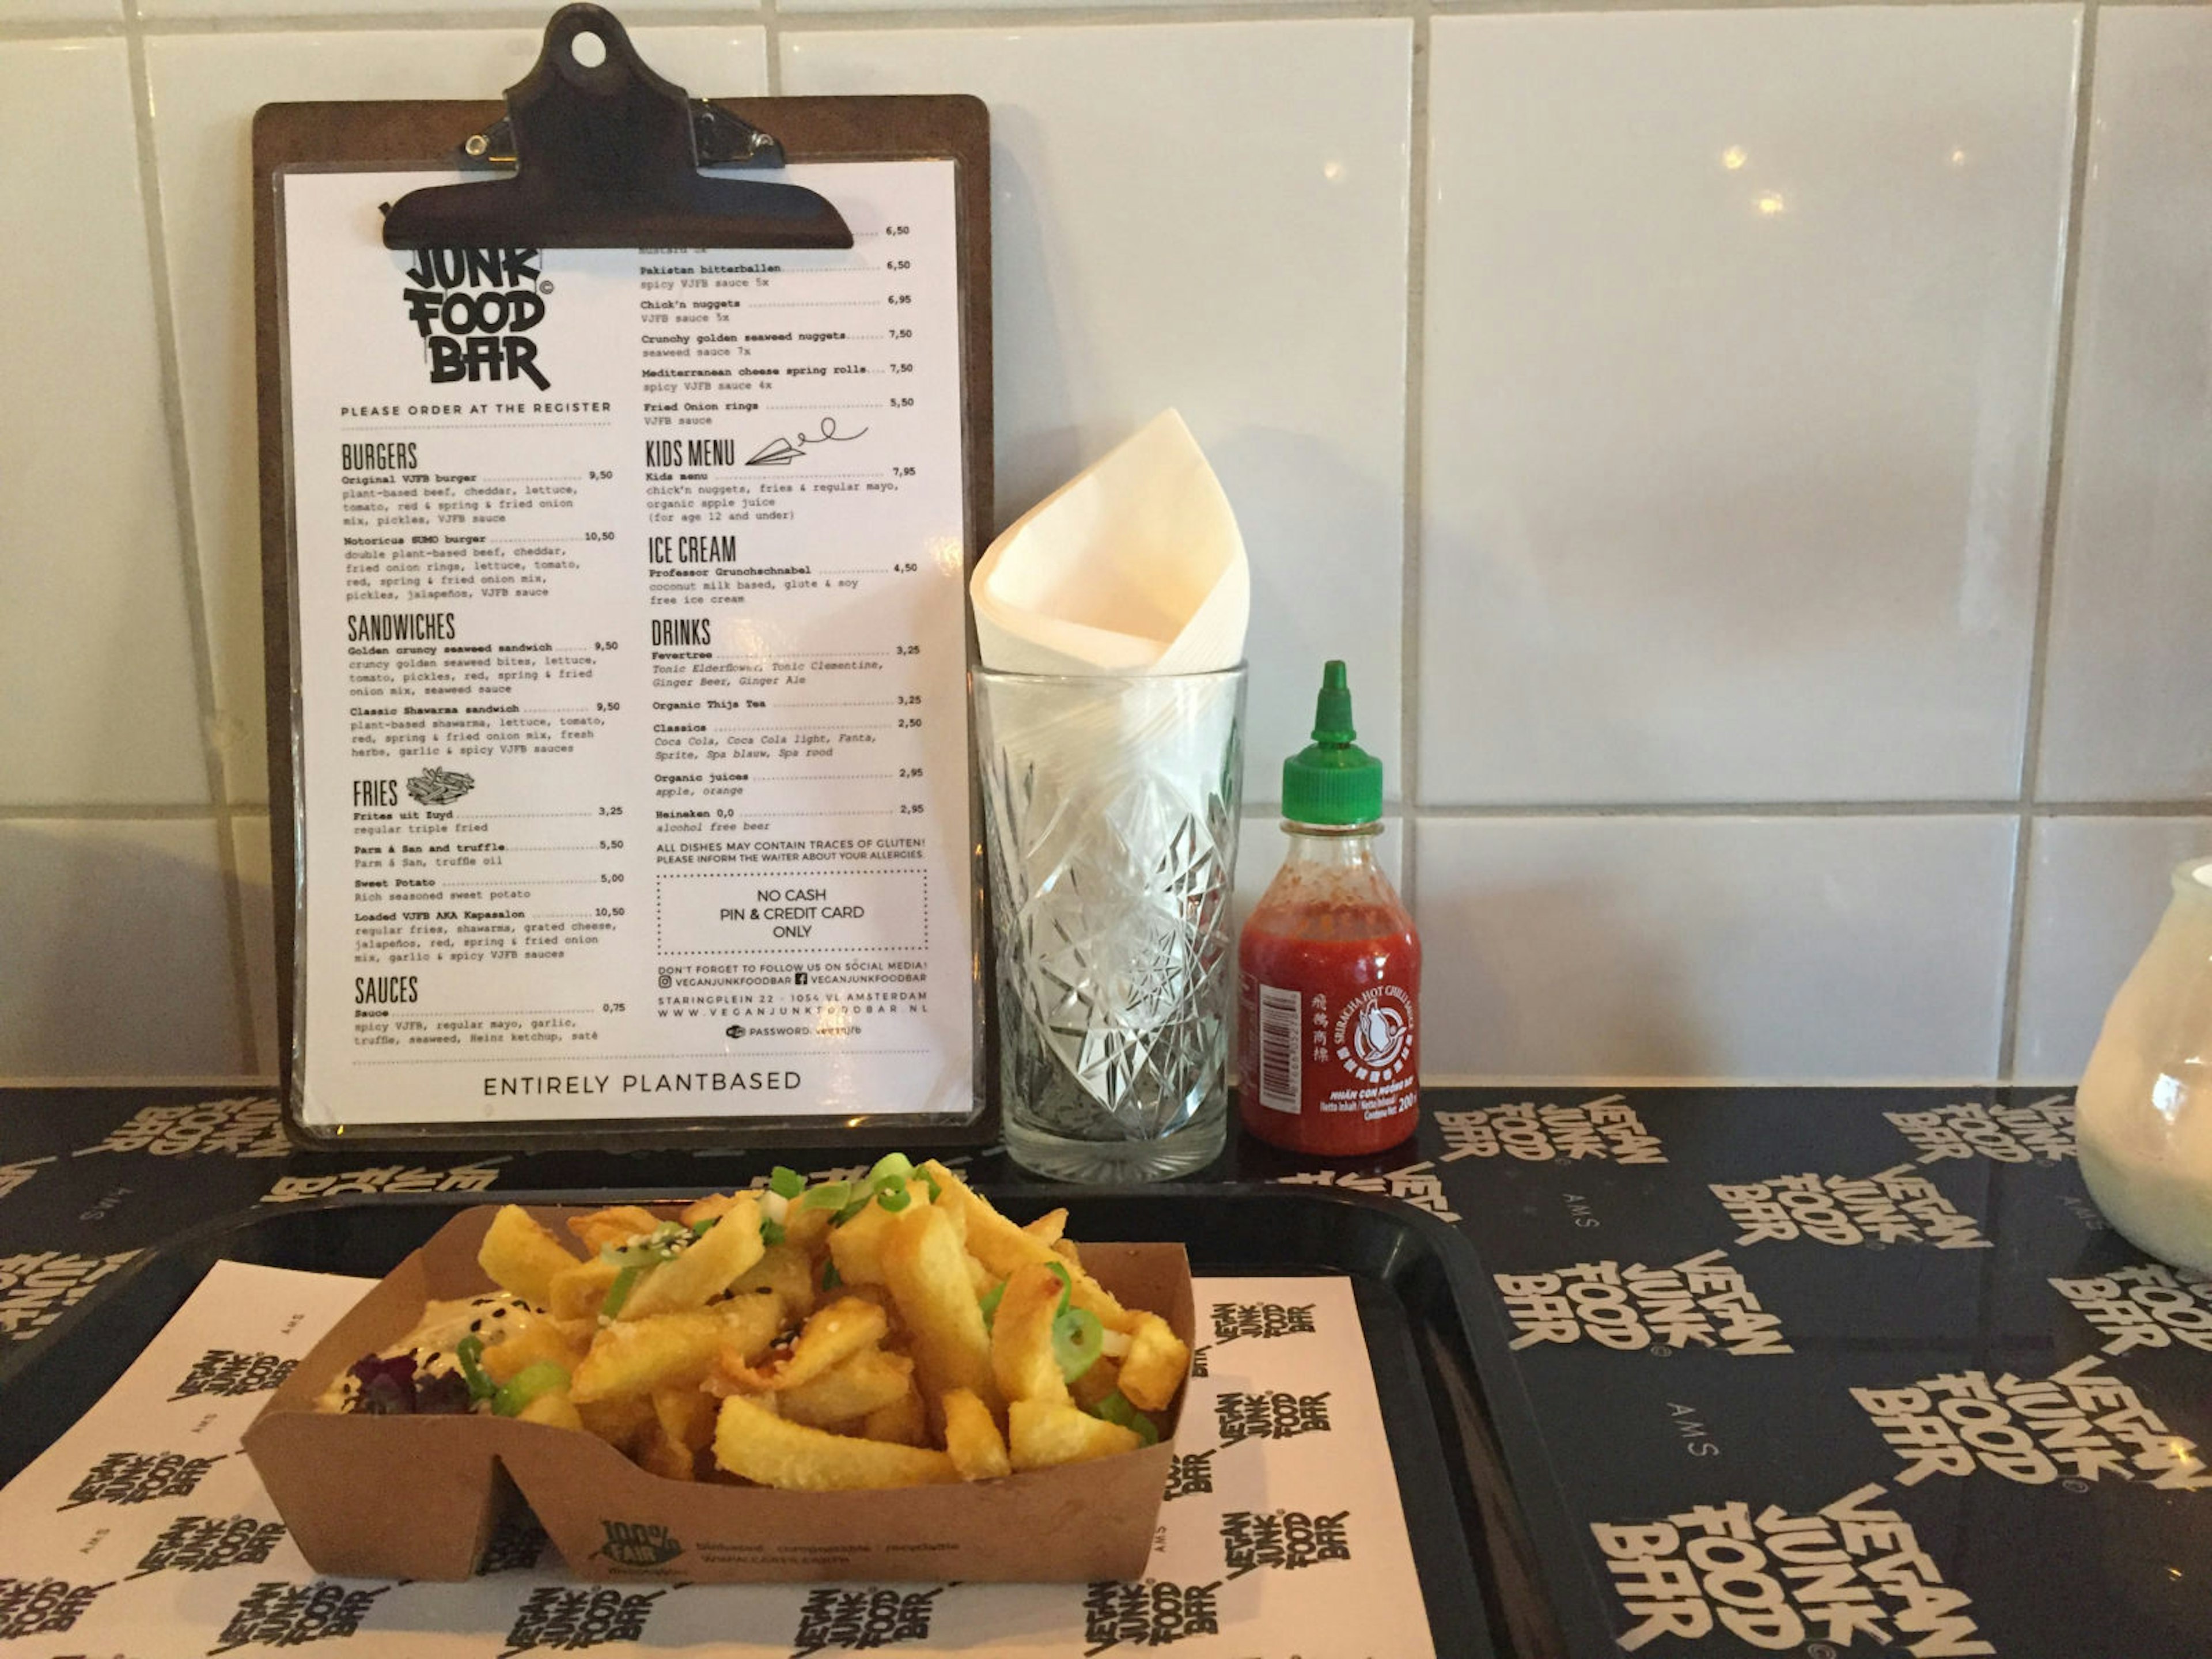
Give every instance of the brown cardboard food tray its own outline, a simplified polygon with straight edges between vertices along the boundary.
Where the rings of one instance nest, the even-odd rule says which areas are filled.
[[[245,1434],[245,1449],[307,1562],[331,1576],[457,1580],[470,1577],[495,1526],[519,1501],[528,1504],[578,1577],[717,1583],[785,1580],[1090,1581],[1142,1577],[1151,1552],[1182,1401],[1160,1414],[1161,1442],[1135,1453],[985,1481],[883,1491],[816,1493],[667,1480],[645,1472],[614,1448],[587,1434],[489,1416],[367,1416],[317,1412],[316,1397],[356,1359],[403,1338],[430,1300],[476,1295],[493,1288],[475,1259],[496,1206],[484,1205],[459,1213],[371,1291],[301,1361]],[[1195,1322],[1188,1259],[1181,1244],[1083,1244],[1084,1267],[1124,1303],[1158,1313],[1188,1343]],[[532,1207],[530,1213],[556,1231],[581,1208]]]

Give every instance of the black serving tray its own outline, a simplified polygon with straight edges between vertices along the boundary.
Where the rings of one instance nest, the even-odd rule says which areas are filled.
[[[1393,1200],[1273,1188],[1200,1186],[1124,1191],[992,1185],[991,1199],[1018,1219],[1064,1203],[1076,1237],[1184,1243],[1198,1274],[1332,1274],[1352,1279],[1438,1659],[1612,1655],[1618,1652],[1601,1600],[1536,1431],[1535,1416],[1512,1362],[1501,1310],[1472,1245],[1450,1225]],[[479,1194],[333,1201],[249,1215],[192,1230],[144,1253],[102,1297],[70,1314],[33,1351],[0,1363],[0,1483],[14,1477],[101,1397],[220,1259],[311,1271],[381,1277]],[[501,1192],[501,1203],[594,1205],[696,1195],[665,1188]]]

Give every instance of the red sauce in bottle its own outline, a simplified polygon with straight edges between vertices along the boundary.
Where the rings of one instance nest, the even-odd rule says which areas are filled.
[[[1312,745],[1284,763],[1286,860],[1243,930],[1239,949],[1239,1102],[1243,1127],[1265,1141],[1292,1151],[1333,1156],[1359,1156],[1394,1147],[1413,1134],[1419,1115],[1418,1024],[1421,951],[1413,921],[1373,857],[1382,799],[1381,763],[1353,746],[1349,692],[1342,662],[1330,662],[1325,671]]]

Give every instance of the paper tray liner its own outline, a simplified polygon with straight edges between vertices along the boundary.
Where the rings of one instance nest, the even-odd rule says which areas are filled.
[[[808,1492],[672,1480],[650,1474],[592,1434],[484,1415],[378,1416],[318,1412],[314,1401],[352,1363],[404,1337],[430,1300],[471,1297],[495,1289],[475,1258],[496,1205],[463,1211],[374,1288],[299,1364],[244,1435],[244,1448],[302,1553],[316,1571],[335,1576],[452,1581],[470,1577],[492,1530],[519,1492],[580,1578],[701,1583],[775,1581],[1086,1582],[1142,1577],[1152,1552],[1182,1398],[1159,1414],[1160,1443],[1135,1452],[990,1480],[876,1491]],[[1188,1256],[1180,1244],[1083,1244],[1083,1266],[1124,1304],[1158,1313],[1187,1344],[1194,1340],[1194,1314]],[[563,1237],[565,1219],[591,1208],[526,1206],[534,1218]]]

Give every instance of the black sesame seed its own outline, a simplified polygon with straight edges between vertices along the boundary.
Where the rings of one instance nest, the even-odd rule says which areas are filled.
[[[479,1320],[471,1321],[469,1328],[471,1333],[480,1333],[483,1328],[483,1322]]]

